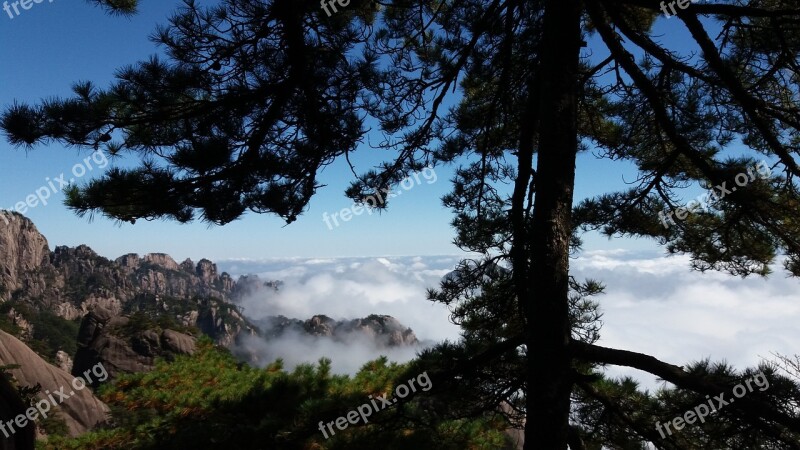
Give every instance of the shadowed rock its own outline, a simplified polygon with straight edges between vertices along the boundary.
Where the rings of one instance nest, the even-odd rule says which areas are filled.
[[[78,350],[75,356],[72,373],[76,376],[98,364],[102,364],[106,369],[111,380],[122,373],[133,373],[152,371],[157,358],[173,359],[176,355],[194,353],[196,345],[195,337],[169,329],[162,330],[155,328],[140,329],[139,325],[131,323],[131,318],[124,316],[113,316],[109,311],[98,308],[85,316],[81,324],[78,337]]]

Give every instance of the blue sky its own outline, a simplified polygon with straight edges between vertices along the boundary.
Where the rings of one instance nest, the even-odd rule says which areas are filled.
[[[451,213],[441,206],[440,197],[449,190],[452,168],[436,168],[437,182],[429,185],[425,180],[395,199],[389,210],[381,215],[360,215],[330,231],[322,220],[322,214],[335,212],[351,205],[343,194],[351,173],[343,161],[327,168],[321,175],[321,182],[328,185],[313,199],[307,213],[289,227],[276,217],[252,214],[224,227],[209,226],[200,222],[186,225],[161,221],[121,225],[98,216],[91,221],[78,217],[62,205],[62,193],[53,194],[46,206],[40,205],[26,212],[53,246],[87,244],[104,256],[113,258],[125,253],[167,252],[177,259],[206,257],[214,260],[236,258],[360,256],[457,254],[459,249],[452,245]],[[162,23],[180,2],[143,0],[139,14],[130,18],[109,16],[84,1],[53,0],[37,4],[12,19],[0,10],[0,106],[6,107],[15,101],[32,102],[54,95],[68,96],[72,82],[89,79],[101,87],[109,84],[116,69],[149,56],[158,50],[148,38],[157,23]],[[80,164],[91,152],[57,145],[40,146],[28,151],[11,147],[4,139],[0,139],[0,208],[10,208],[64,172],[68,175],[75,164]],[[589,153],[579,159],[576,192],[576,199],[624,188],[624,180],[632,181],[633,175],[624,165],[596,159]],[[608,241],[604,238],[591,236],[587,240],[587,249],[652,247],[642,242]],[[374,158],[367,146],[356,155],[355,164],[363,171]],[[84,181],[104,171],[97,166],[77,182]],[[666,28],[677,26],[676,20],[661,20]]]

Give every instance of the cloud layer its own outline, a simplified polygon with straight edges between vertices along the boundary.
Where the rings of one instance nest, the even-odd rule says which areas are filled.
[[[743,279],[713,272],[703,274],[689,270],[689,257],[666,257],[655,254],[617,250],[588,252],[571,261],[573,273],[578,279],[595,278],[607,286],[606,293],[598,298],[604,313],[600,344],[650,354],[670,363],[682,365],[706,358],[726,361],[738,368],[755,365],[772,352],[795,355],[800,337],[800,284],[777,267],[769,278],[750,277]],[[286,284],[277,295],[264,294],[249,299],[244,303],[246,315],[255,319],[280,314],[288,317],[306,319],[316,314],[324,314],[336,319],[349,319],[387,313],[413,329],[421,341],[428,343],[458,338],[458,328],[449,321],[449,310],[425,300],[425,288],[437,286],[441,277],[451,271],[460,258],[455,256],[411,257],[311,259],[277,259],[254,261],[223,261],[218,266],[234,275],[255,273],[265,280],[283,280]],[[269,356],[284,356],[288,362],[316,361],[321,355],[331,357],[338,372],[352,372],[366,361],[386,352],[361,342],[346,344],[310,342],[300,339],[271,348]],[[658,385],[654,377],[631,369],[610,368],[611,375],[631,375],[650,388]],[[413,352],[402,352],[389,358],[404,361],[414,356]]]
[[[717,361],[726,361],[739,369],[755,365],[775,352],[792,355],[799,352],[800,330],[797,326],[800,316],[800,284],[797,279],[787,277],[781,267],[774,267],[774,273],[767,278],[749,277],[744,279],[717,272],[698,273],[689,269],[689,257],[667,257],[623,251],[587,252],[572,262],[573,274],[580,278],[589,277],[600,280],[607,286],[606,293],[598,298],[604,313],[600,345],[646,353],[670,363],[682,365],[707,358]],[[655,378],[631,369],[613,368],[609,373],[632,375],[650,387],[657,386]]]
[[[269,316],[282,315],[290,318],[307,319],[320,313],[338,320],[360,318],[373,314],[390,315],[406,326],[412,328],[423,346],[448,339],[458,339],[459,329],[450,322],[448,308],[426,300],[426,288],[438,286],[439,280],[453,268],[460,258],[453,256],[436,257],[339,258],[333,259],[279,259],[255,261],[222,261],[217,266],[233,275],[256,274],[263,280],[281,280],[285,283],[277,293],[264,291],[245,299],[242,303],[246,317],[256,320]],[[345,343],[297,336],[287,337],[274,341],[247,340],[248,350],[257,352],[264,360],[282,357],[290,368],[301,362],[314,362],[324,355],[333,360],[333,370],[340,373],[353,373],[364,363],[383,354],[398,362],[411,360],[419,348],[380,349],[372,342],[357,338]]]

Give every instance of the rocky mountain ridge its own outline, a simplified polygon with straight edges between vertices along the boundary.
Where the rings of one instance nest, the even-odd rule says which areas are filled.
[[[41,235],[30,220],[16,213],[0,211],[8,225],[0,228],[0,327],[30,343],[47,332],[36,327],[54,328],[63,327],[75,335],[80,319],[99,306],[114,316],[128,315],[140,312],[172,316],[178,326],[196,328],[223,345],[231,344],[240,332],[255,333],[253,328],[230,301],[236,283],[228,273],[218,273],[216,265],[205,258],[196,263],[188,259],[179,264],[166,254],[158,253],[144,255],[126,254],[112,261],[99,255],[86,245],[75,247],[58,246],[51,252],[45,237]],[[48,345],[43,344],[36,351],[48,351],[46,358],[53,360],[58,350],[75,349],[56,339]]]

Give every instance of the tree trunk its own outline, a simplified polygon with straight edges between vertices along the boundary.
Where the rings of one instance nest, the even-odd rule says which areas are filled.
[[[569,262],[569,249],[576,155],[578,147],[577,128],[578,68],[582,38],[580,26],[581,0],[549,0],[545,8],[539,84],[539,139],[533,226],[530,237],[532,294],[528,297],[526,306],[528,362],[527,371],[527,416],[525,432],[525,449],[563,450],[567,448],[571,389],[573,384],[568,346],[570,335],[568,300]]]

